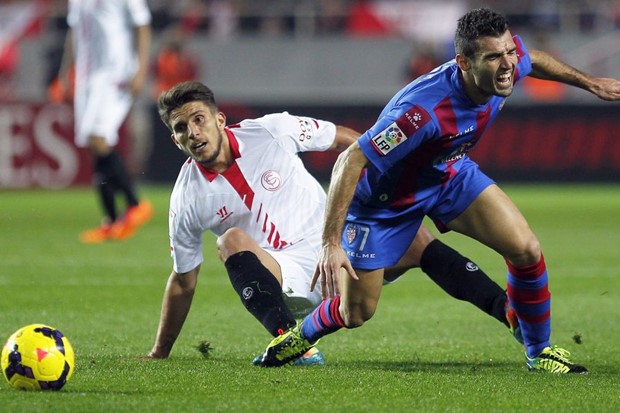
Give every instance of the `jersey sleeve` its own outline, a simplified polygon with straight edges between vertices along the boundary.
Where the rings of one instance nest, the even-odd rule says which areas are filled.
[[[414,104],[403,107],[397,106],[383,116],[367,131],[357,140],[362,150],[371,163],[381,172],[385,172],[401,160],[414,151],[424,142],[433,138],[436,134],[435,122],[429,112],[421,106]]]
[[[336,133],[336,126],[332,122],[316,119],[309,117],[291,115],[286,112],[267,115],[259,120],[275,139],[279,140],[283,146],[293,153],[311,151],[325,151],[330,148],[335,139]]]
[[[184,273],[193,269],[203,262],[202,230],[198,228],[194,228],[191,223],[197,221],[191,218],[190,212],[179,208],[171,199],[171,204],[169,214],[169,228],[170,250],[171,256],[173,260],[173,268],[176,273]]]
[[[516,82],[525,77],[532,71],[532,65],[530,56],[528,51],[520,36],[516,35],[512,37],[517,47],[517,52],[518,60],[515,72],[516,72],[515,81]]]
[[[142,26],[147,25],[151,23],[151,15],[150,10],[147,4],[146,0],[127,0],[128,10],[130,18],[134,26]]]

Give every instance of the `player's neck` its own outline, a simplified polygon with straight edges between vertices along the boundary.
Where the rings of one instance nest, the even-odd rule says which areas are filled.
[[[461,83],[463,87],[465,94],[477,105],[484,105],[490,100],[492,96],[482,91],[476,84],[475,80],[471,74],[466,72],[460,71]]]

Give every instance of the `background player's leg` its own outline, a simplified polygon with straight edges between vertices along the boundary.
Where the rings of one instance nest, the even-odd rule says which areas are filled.
[[[125,166],[123,161],[117,152],[113,150],[106,157],[107,170],[106,171],[111,180],[113,181],[120,192],[125,196],[128,206],[137,206],[139,202],[135,189],[126,167]]]
[[[98,194],[105,214],[110,223],[113,223],[117,218],[117,214],[115,200],[116,186],[113,178],[109,172],[109,161],[108,154],[104,156],[98,156],[93,160],[94,164],[94,182],[95,188]]]

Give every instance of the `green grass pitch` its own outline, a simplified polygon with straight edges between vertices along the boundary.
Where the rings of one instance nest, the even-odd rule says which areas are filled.
[[[0,381],[0,411],[67,412],[285,412],[435,412],[620,412],[620,310],[620,186],[606,185],[508,186],[504,188],[523,212],[541,241],[548,266],[553,304],[552,341],[570,350],[574,359],[591,369],[587,376],[557,376],[527,372],[523,352],[504,327],[469,304],[452,300],[418,270],[411,271],[395,285],[385,287],[376,316],[360,330],[341,331],[322,340],[319,347],[327,355],[327,367],[263,369],[250,366],[252,357],[262,351],[269,340],[268,334],[241,306],[216,255],[212,235],[205,235],[205,261],[190,316],[169,360],[145,361],[138,359],[149,351],[156,331],[163,289],[171,268],[167,232],[167,206],[170,187],[145,187],[141,192],[153,201],[157,216],[133,238],[125,242],[82,246],[77,237],[80,231],[99,222],[98,208],[91,189],[16,191],[0,191],[0,341],[23,325],[41,322],[57,327],[69,338],[76,352],[76,369],[70,382],[59,392],[19,393]],[[447,234],[440,238],[474,260],[501,285],[505,285],[505,267],[499,255],[458,234]],[[201,340],[208,340],[214,349],[206,359],[196,349]]]

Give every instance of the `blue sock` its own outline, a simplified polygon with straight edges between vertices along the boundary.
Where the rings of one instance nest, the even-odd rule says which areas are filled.
[[[311,343],[314,343],[324,336],[345,327],[339,312],[340,297],[338,296],[331,299],[327,299],[321,302],[310,314],[306,316],[303,322],[301,331],[303,336]]]
[[[516,267],[508,262],[508,277],[507,294],[511,305],[516,312],[526,348],[526,352],[529,357],[535,357],[546,347],[550,346],[551,320],[551,297],[548,287],[548,276],[543,256],[536,264],[520,267]]]

